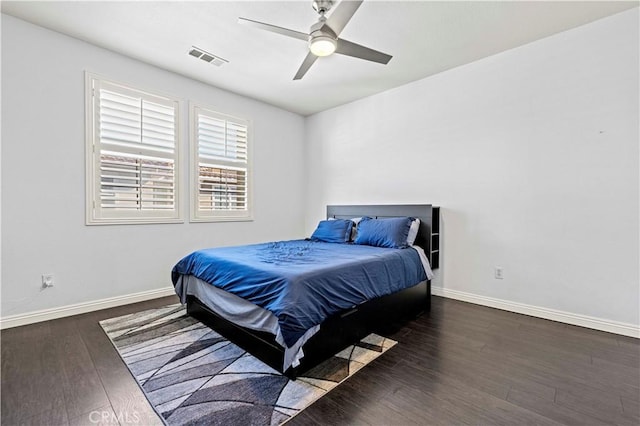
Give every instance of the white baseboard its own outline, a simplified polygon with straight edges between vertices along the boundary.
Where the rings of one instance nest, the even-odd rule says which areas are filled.
[[[0,329],[3,329],[25,325],[90,312],[144,301],[167,296],[176,295],[173,286],[159,289],[146,291],[120,296],[65,306],[20,314],[0,318]]]
[[[632,324],[619,322],[562,311],[519,303],[515,302],[478,295],[470,293],[432,286],[432,294],[444,297],[513,312],[546,319],[593,329],[627,336],[636,338],[640,338],[640,327]]]
[[[435,295],[513,312],[556,321],[636,338],[640,338],[640,327],[634,325],[551,309],[483,296],[465,292],[433,286],[431,292]],[[82,303],[9,316],[0,318],[0,329],[4,329],[34,323],[120,306],[173,295],[175,294],[173,287],[158,289]]]

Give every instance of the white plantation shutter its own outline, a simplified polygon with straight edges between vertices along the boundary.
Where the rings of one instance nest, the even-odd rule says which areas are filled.
[[[249,133],[249,121],[228,116],[193,105],[191,111],[193,127],[192,132],[192,150],[193,154],[192,165],[192,212],[191,219],[194,221],[251,220],[250,195]]]
[[[90,84],[92,110],[90,127],[89,148],[90,155],[88,181],[88,208],[87,223],[124,223],[169,222],[180,220],[178,189],[178,154],[179,150],[177,133],[178,101],[140,91],[91,77]]]

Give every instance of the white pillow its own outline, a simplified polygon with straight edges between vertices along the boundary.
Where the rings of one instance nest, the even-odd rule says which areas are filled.
[[[357,226],[360,221],[361,221],[362,217],[358,217],[350,219],[354,224],[351,231],[351,235],[350,240],[349,242],[353,242],[355,239],[357,231]],[[331,217],[327,220],[336,220],[336,218],[332,217]]]
[[[407,244],[412,247],[417,237],[420,225],[420,219],[416,218],[411,223],[409,231],[407,237]]]
[[[354,226],[352,228],[351,236],[351,240],[352,242],[355,241],[356,237],[358,224],[362,219],[362,217],[355,217],[357,218],[352,218],[351,221],[354,222]]]

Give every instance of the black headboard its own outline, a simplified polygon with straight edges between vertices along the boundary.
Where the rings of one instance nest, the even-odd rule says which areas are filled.
[[[432,229],[431,231],[433,210],[431,204],[424,204],[420,205],[327,205],[327,218],[351,219],[357,217],[368,216],[374,218],[399,217],[411,217],[420,219],[421,223],[417,238],[414,244],[422,247],[429,257],[430,249]]]

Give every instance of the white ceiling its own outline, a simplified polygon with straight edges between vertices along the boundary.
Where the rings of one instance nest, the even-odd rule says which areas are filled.
[[[471,1],[365,1],[342,32],[341,38],[393,55],[389,65],[384,65],[339,55],[319,59],[301,81],[291,80],[308,51],[305,42],[238,24],[238,16],[304,32],[318,19],[310,0],[300,1],[245,1],[173,2],[151,1],[113,2],[96,1],[46,2],[1,1],[2,12],[218,87],[263,101],[303,115],[307,115],[390,89],[571,28],[638,6],[638,1],[534,2],[514,1],[491,2]],[[230,61],[220,68],[188,55],[192,44]]]

